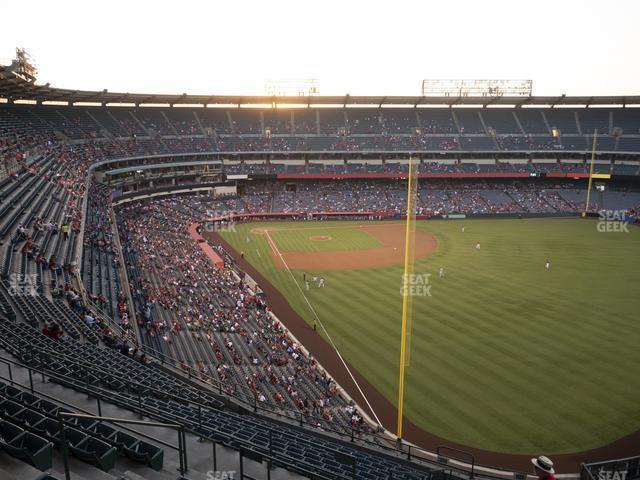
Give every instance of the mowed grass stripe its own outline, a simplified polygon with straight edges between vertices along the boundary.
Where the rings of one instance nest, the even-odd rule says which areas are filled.
[[[269,234],[279,250],[282,252],[319,252],[368,249],[380,248],[383,244],[379,240],[364,230],[349,227],[347,228],[328,228],[316,227],[318,228],[287,229],[283,230],[275,229],[269,231]],[[313,237],[323,237],[328,238],[325,240],[313,239]]]
[[[485,429],[490,430],[496,421],[496,410],[492,400],[494,395],[504,395],[512,401],[506,404],[501,404],[499,418],[511,418],[510,427],[503,430],[530,431],[540,420],[538,415],[526,401],[528,396],[534,398],[544,391],[552,391],[554,385],[548,386],[541,384],[537,384],[537,390],[524,392],[523,385],[513,373],[504,369],[496,369],[490,363],[480,362],[473,364],[474,368],[470,368],[470,364],[461,364],[458,356],[445,354],[438,357],[439,363],[449,367],[449,371],[456,374],[454,379],[447,386],[463,385],[464,390],[458,392],[452,391],[451,395],[458,399],[456,407],[471,413],[479,409],[487,412],[495,411],[493,415],[479,417],[486,423]],[[554,405],[547,403],[547,411],[551,412],[545,417],[545,421],[561,429],[558,425],[565,421],[563,412],[554,413]],[[426,366],[418,363],[417,368],[419,372],[424,372]],[[531,379],[524,381],[524,386],[531,386]],[[487,390],[491,391],[491,397],[486,395]],[[453,415],[459,416],[454,410]],[[576,433],[573,425],[571,429]],[[566,435],[561,436],[566,439]]]
[[[615,378],[615,376],[611,376],[613,377],[608,377],[611,378]],[[583,371],[583,373],[584,373],[584,372]]]
[[[434,297],[416,302],[413,337],[412,367],[408,371],[406,415],[429,431],[473,446],[515,453],[568,452],[602,445],[640,427],[640,414],[635,403],[640,394],[638,341],[640,333],[632,319],[640,308],[637,291],[640,270],[638,230],[626,236],[596,234],[595,222],[546,220],[538,221],[507,221],[465,221],[466,233],[461,233],[461,222],[419,222],[418,227],[436,236],[440,249],[431,256],[416,263],[416,269],[433,274],[443,264],[447,277],[441,281],[432,277]],[[341,337],[343,354],[389,399],[395,402],[399,348],[399,300],[397,291],[402,268],[367,270],[367,278],[356,277],[362,272],[324,272],[328,288],[326,292],[311,291],[312,300],[332,336]],[[288,292],[293,283],[284,281],[281,273],[262,258],[259,269],[269,270],[273,280]],[[544,270],[544,258],[552,258],[552,272]],[[549,421],[553,428],[536,426],[541,417]],[[474,249],[477,239],[483,245],[479,252]],[[350,227],[329,221],[326,226]],[[298,299],[291,298],[291,303],[301,305]]]
[[[334,275],[330,271],[328,281],[335,288],[343,289],[355,294],[338,297],[326,295],[326,289],[312,289],[309,296],[315,308],[320,311],[329,305],[336,310],[350,312],[339,317],[329,317],[320,315],[321,319],[330,331],[332,337],[345,357],[347,361],[352,362],[358,359],[357,355],[354,359],[354,352],[358,351],[367,357],[366,369],[372,373],[380,370],[386,363],[398,361],[399,349],[394,346],[399,345],[400,332],[398,327],[399,323],[394,324],[388,320],[398,313],[392,306],[381,305],[379,309],[369,301],[370,294],[364,293],[374,291],[377,283],[375,276],[367,275],[360,275],[355,279],[347,281],[339,275]],[[385,382],[384,389],[391,388],[396,389],[394,377],[385,377],[390,382]],[[390,334],[397,341],[389,343]],[[389,349],[389,344],[395,347]],[[361,373],[366,374],[360,367]],[[398,293],[398,303],[400,298]]]

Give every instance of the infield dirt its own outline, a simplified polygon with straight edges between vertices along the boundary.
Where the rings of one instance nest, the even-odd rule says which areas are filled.
[[[379,248],[356,250],[343,250],[327,252],[303,252],[283,251],[278,248],[269,233],[280,229],[253,229],[251,233],[267,235],[271,248],[271,255],[274,263],[277,267],[282,269],[286,268],[284,262],[293,270],[333,270],[377,268],[400,264],[404,261],[405,241],[405,233],[404,226],[400,224],[376,224],[372,225],[353,225],[351,228],[363,231],[374,237],[383,245]],[[415,259],[426,257],[437,249],[437,241],[434,237],[423,231],[416,231],[415,242]],[[297,230],[302,230],[306,227],[302,227]],[[346,226],[338,228],[350,228]]]

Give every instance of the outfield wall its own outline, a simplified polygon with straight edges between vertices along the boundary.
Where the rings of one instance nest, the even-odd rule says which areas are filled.
[[[565,218],[569,217],[574,218],[582,216],[580,212],[551,212],[529,213],[510,213],[507,212],[503,213],[483,213],[461,214],[438,215],[431,218],[444,219],[455,219],[474,218],[479,219],[483,218],[492,219],[498,219],[502,218],[507,219],[541,218]]]

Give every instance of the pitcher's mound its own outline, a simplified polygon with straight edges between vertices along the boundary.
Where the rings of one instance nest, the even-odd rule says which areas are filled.
[[[332,237],[330,236],[321,235],[317,235],[315,236],[310,236],[309,239],[313,241],[327,241],[332,240]]]

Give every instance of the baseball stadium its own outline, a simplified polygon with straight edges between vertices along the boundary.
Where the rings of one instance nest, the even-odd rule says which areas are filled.
[[[490,480],[634,480],[640,473],[640,95],[534,95],[530,80],[424,80],[420,95],[320,95],[317,80],[299,82],[291,94],[287,82],[265,95],[138,93],[60,87],[41,82],[33,60],[24,49],[15,49],[15,58],[0,63],[0,478],[27,480],[251,479]]]

